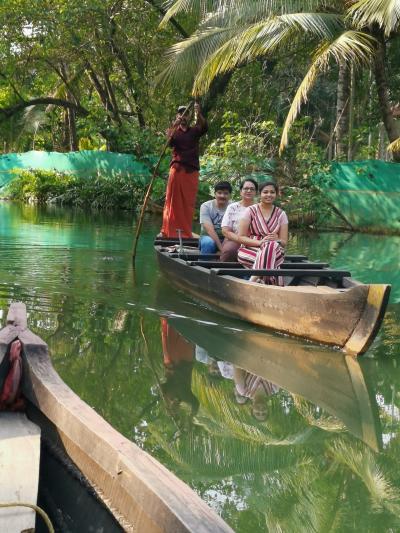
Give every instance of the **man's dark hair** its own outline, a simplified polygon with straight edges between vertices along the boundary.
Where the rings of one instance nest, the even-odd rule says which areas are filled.
[[[254,179],[250,178],[246,179],[244,179],[240,184],[239,189],[242,190],[246,182],[251,182],[255,187],[256,193],[258,190],[258,184]]]
[[[231,184],[227,181],[220,181],[222,182],[218,182],[214,187],[214,192],[220,191],[223,190],[228,190],[230,194],[231,192],[232,194],[232,188]]]

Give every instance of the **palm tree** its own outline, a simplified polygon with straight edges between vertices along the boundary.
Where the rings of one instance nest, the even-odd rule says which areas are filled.
[[[172,0],[166,3],[170,6],[163,20],[163,25],[173,16],[182,11],[191,12],[199,17],[198,29],[188,38],[178,43],[169,50],[167,57],[167,66],[161,75],[160,80],[182,79],[192,76],[194,96],[205,94],[214,78],[261,57],[267,57],[281,49],[290,54],[305,43],[310,47],[311,63],[292,101],[283,130],[280,147],[280,152],[287,146],[289,130],[299,113],[319,75],[329,67],[332,60],[340,65],[352,65],[356,67],[374,59],[374,71],[382,119],[391,143],[400,136],[392,115],[385,66],[386,42],[400,33],[400,0],[360,0],[349,5],[346,1],[329,2],[310,0],[306,2],[292,1],[280,2],[273,0],[256,0],[249,2],[242,0]],[[393,150],[393,157],[400,160],[400,152]]]

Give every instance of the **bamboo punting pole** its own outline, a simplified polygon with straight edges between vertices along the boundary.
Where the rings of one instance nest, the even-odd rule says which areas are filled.
[[[154,168],[152,176],[145,195],[139,218],[136,230],[136,233],[133,246],[132,257],[133,262],[135,261],[137,248],[138,243],[141,230],[143,223],[144,216],[148,201],[150,197],[155,179],[157,175],[161,162],[169,145],[170,141],[178,126],[177,124],[173,129],[168,138],[163,148],[159,158],[155,167]],[[194,102],[190,102],[182,115],[182,117],[186,115]]]

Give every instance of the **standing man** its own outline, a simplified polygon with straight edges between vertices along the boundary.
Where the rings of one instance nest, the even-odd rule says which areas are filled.
[[[195,102],[194,107],[196,121],[194,126],[189,126],[189,116],[185,114],[186,106],[178,106],[176,118],[172,126],[168,131],[170,138],[170,145],[172,149],[172,155],[163,216],[162,228],[159,237],[178,238],[177,230],[182,229],[182,237],[192,238],[192,223],[198,186],[199,168],[199,138],[206,133],[208,128],[207,123],[201,112],[200,105]]]
[[[231,184],[225,180],[216,184],[214,188],[215,198],[205,202],[200,206],[200,211],[201,234],[199,243],[200,255],[213,254],[218,251],[222,251],[222,244],[224,237],[222,233],[221,225],[223,217],[229,204],[232,190]]]

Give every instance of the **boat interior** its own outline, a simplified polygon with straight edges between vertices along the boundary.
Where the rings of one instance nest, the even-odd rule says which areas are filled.
[[[346,289],[359,284],[351,278],[351,273],[346,270],[331,269],[329,264],[324,262],[313,262],[303,255],[286,255],[285,260],[280,269],[269,269],[251,270],[251,274],[256,276],[283,277],[285,286],[305,286],[324,287],[334,289]],[[186,262],[188,266],[205,268],[213,275],[233,277],[248,280],[250,271],[238,262],[219,262],[219,254],[204,254],[200,256],[197,239],[182,239],[181,241],[172,239],[156,239],[154,243],[158,250],[174,259],[180,259]]]

